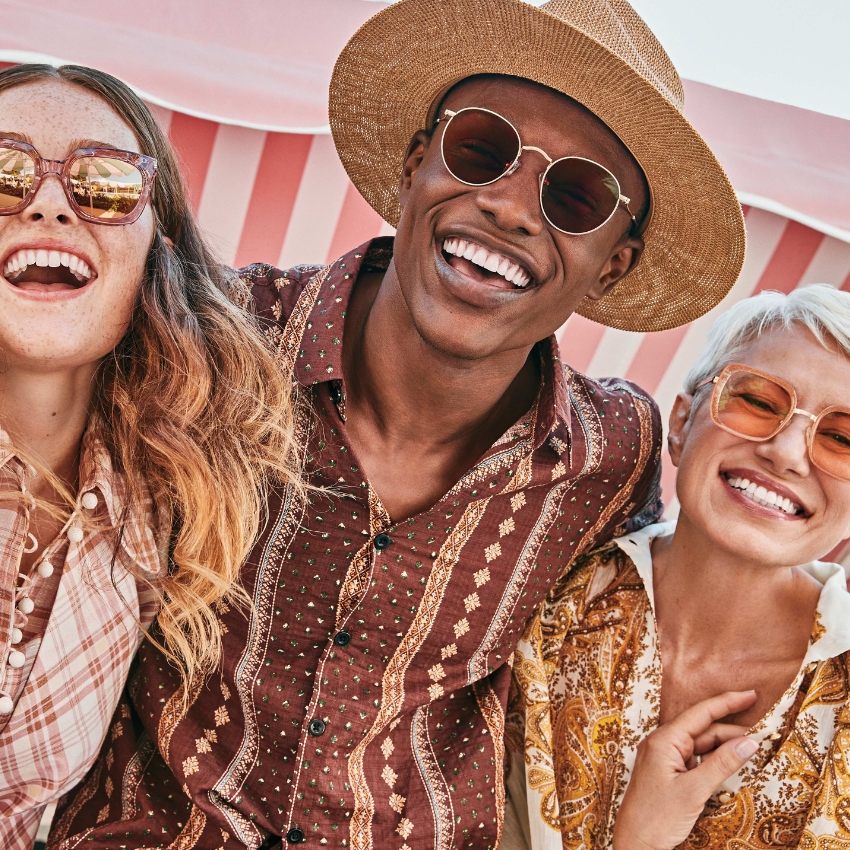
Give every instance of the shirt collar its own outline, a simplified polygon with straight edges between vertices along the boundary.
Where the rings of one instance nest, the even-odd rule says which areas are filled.
[[[120,545],[132,564],[136,564],[150,574],[158,574],[165,564],[164,552],[157,538],[158,523],[150,496],[146,488],[142,491],[142,505],[132,504],[125,476],[115,471],[110,454],[98,430],[90,427],[84,435],[81,448],[79,499],[86,493],[97,491],[104,504],[112,527],[121,529]]]
[[[847,591],[847,572],[840,564],[814,561],[799,567],[822,584],[811,640],[803,665],[836,657],[850,650],[850,595]],[[675,520],[651,525],[633,533],[617,538],[614,542],[634,564],[647,593],[653,612],[655,608],[651,546],[654,539],[672,535],[676,526]]]
[[[386,271],[392,258],[394,237],[379,237],[360,246],[318,272],[326,274],[307,319],[294,369],[296,381],[303,386],[342,379],[342,353],[345,319],[353,287],[361,271]],[[571,408],[568,395],[573,373],[561,364],[557,339],[553,335],[537,344],[541,368],[541,382],[533,448],[540,447],[547,438],[554,437],[553,447],[570,444]]]
[[[130,508],[125,477],[114,470],[109,452],[98,430],[91,426],[84,434],[81,445],[79,475],[80,485],[77,497],[80,501],[83,495],[90,492],[98,495],[98,503],[104,505],[112,527],[121,528],[120,545],[130,562],[137,564],[150,574],[157,574],[164,567],[164,559],[155,534],[156,520],[149,495],[144,490],[144,504],[140,507]],[[13,475],[18,486],[22,485],[24,475],[34,475],[35,471],[17,453],[7,433],[0,428],[0,468]]]

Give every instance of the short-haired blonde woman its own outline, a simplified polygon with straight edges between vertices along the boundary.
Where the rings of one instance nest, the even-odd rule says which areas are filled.
[[[22,65],[0,72],[0,845],[6,850],[31,847],[44,805],[74,786],[96,759],[143,632],[159,609],[160,642],[187,679],[211,669],[218,660],[221,634],[213,603],[240,595],[232,586],[263,516],[265,485],[273,480],[296,485],[288,386],[258,332],[232,300],[240,292],[204,244],[192,215],[174,152],[150,112],[128,87],[108,75],[87,68]]]
[[[818,561],[850,534],[850,294],[820,284],[785,295],[771,292],[740,302],[717,321],[674,406],[670,422],[669,453],[678,470],[677,493],[681,507],[677,522],[651,526],[596,551],[562,580],[533,619],[516,653],[507,848],[613,848],[617,850],[792,848],[850,848],[850,600],[842,567]]]

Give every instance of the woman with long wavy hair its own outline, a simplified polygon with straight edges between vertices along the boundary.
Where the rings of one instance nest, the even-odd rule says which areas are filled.
[[[263,520],[267,486],[300,488],[288,383],[255,326],[240,307],[241,283],[214,258],[195,223],[174,151],[149,110],[128,87],[105,73],[77,66],[20,65],[0,72],[0,813],[0,847],[31,848],[43,807],[73,786],[91,766],[102,743],[143,632],[157,616],[156,641],[186,681],[199,681],[220,659],[221,633],[215,607],[246,601],[235,579]]]

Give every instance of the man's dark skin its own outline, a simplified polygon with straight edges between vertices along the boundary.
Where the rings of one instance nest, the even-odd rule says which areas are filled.
[[[538,365],[530,354],[535,344],[558,330],[584,298],[600,299],[638,262],[644,245],[622,206],[602,228],[590,234],[568,235],[554,229],[543,216],[539,200],[539,179],[548,162],[536,151],[524,151],[517,172],[484,187],[466,186],[448,173],[440,154],[441,123],[433,134],[418,132],[411,141],[400,182],[401,213],[392,262],[384,275],[362,275],[353,291],[346,320],[346,344],[343,354],[348,434],[364,471],[392,519],[397,522],[432,506],[533,403],[539,388]],[[497,111],[516,126],[523,144],[539,147],[554,159],[574,155],[592,159],[608,168],[617,178],[633,212],[645,211],[649,194],[641,170],[625,146],[603,122],[569,97],[527,80],[499,75],[466,79],[449,92],[439,111],[475,106]],[[443,239],[453,236],[472,240],[521,264],[532,274],[532,282],[522,291],[465,260],[442,254]]]

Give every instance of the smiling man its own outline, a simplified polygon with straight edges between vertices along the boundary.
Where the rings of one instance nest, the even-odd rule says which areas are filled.
[[[309,476],[321,489],[302,507],[285,492],[271,494],[267,527],[247,561],[243,582],[255,605],[251,612],[220,608],[225,645],[222,671],[184,696],[157,650],[147,647],[99,766],[62,813],[53,834],[60,847],[259,848],[285,844],[411,850],[496,847],[503,824],[503,723],[513,648],[527,618],[576,556],[621,530],[657,518],[660,426],[656,407],[639,389],[621,381],[595,382],[561,364],[553,334],[574,311],[621,329],[655,331],[690,321],[720,302],[740,271],[745,243],[740,207],[718,163],[681,115],[682,86],[664,51],[623,0],[555,0],[539,10],[517,0],[403,0],[376,15],[354,36],[337,63],[331,89],[332,126],[339,153],[356,187],[397,230],[396,240],[373,240],[325,268],[252,266],[243,276],[282,362],[300,389],[298,414]]]

